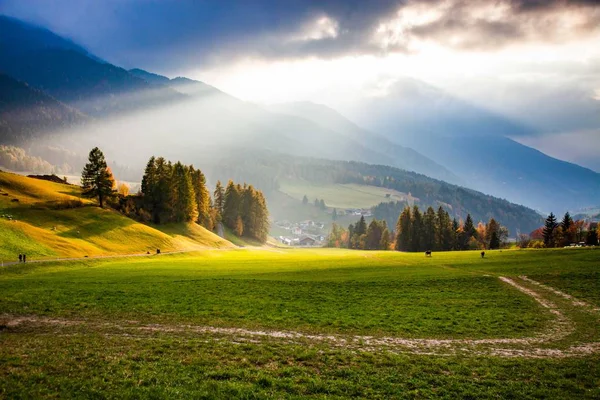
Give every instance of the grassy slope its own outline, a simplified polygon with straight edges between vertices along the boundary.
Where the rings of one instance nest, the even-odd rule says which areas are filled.
[[[115,211],[97,208],[88,200],[82,199],[83,207],[60,210],[56,208],[62,203],[70,201],[79,202],[80,191],[78,187],[54,183],[2,172],[0,172],[0,239],[0,260],[13,261],[19,252],[25,252],[30,259],[44,257],[72,257],[153,252],[158,248],[164,251],[191,250],[207,247],[231,247],[230,243],[194,224],[183,224],[154,227],[142,224],[125,217]],[[8,214],[13,220],[7,219]]]
[[[14,266],[0,270],[0,311],[102,321],[130,318],[144,322],[210,323],[215,325],[298,329],[308,331],[390,333],[422,337],[479,337],[520,336],[530,334],[547,313],[529,297],[498,282],[493,276],[552,276],[556,283],[569,283],[573,274],[592,274],[597,268],[598,250],[490,251],[482,261],[476,252],[436,253],[431,259],[415,254],[329,250],[262,250],[208,251],[187,255]],[[120,334],[119,330],[87,331],[85,327],[39,327],[28,328],[5,327],[0,336],[0,397],[228,398],[598,398],[600,394],[600,359],[597,355],[563,359],[546,359],[416,355],[339,349],[316,343],[303,345],[267,340],[237,343],[203,334],[179,335],[172,333]],[[593,282],[586,282],[589,292],[581,298],[593,302],[599,297],[600,287]]]

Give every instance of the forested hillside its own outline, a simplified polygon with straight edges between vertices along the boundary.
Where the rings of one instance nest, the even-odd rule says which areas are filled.
[[[491,196],[469,189],[430,178],[424,175],[387,166],[356,162],[336,161],[288,156],[265,152],[258,155],[236,154],[230,159],[224,158],[215,163],[208,163],[207,176],[218,180],[225,176],[230,176],[236,179],[251,181],[268,192],[277,191],[282,180],[291,181],[295,180],[317,184],[351,183],[392,189],[411,195],[422,209],[431,206],[437,209],[441,204],[452,216],[462,220],[469,214],[477,221],[487,221],[491,218],[495,218],[503,225],[507,226],[513,235],[518,231],[528,232],[541,225],[542,219],[534,210]],[[383,214],[375,215],[380,219],[386,219],[389,226],[394,226],[399,215],[406,203],[401,202],[387,206],[374,209],[392,208]]]
[[[91,119],[87,116],[40,91],[12,78],[6,74],[0,73],[0,140],[5,144],[19,143],[36,137],[39,132],[43,131],[50,132],[76,126],[83,126]]]

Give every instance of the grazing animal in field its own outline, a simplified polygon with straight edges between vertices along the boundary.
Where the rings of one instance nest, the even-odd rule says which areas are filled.
[[[481,254],[481,258],[484,258],[485,256],[485,251],[482,251]]]
[[[431,250],[427,250],[425,253],[426,256],[430,257],[432,256],[432,252]]]

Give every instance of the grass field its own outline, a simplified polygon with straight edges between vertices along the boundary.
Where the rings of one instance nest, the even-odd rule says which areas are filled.
[[[302,200],[305,194],[311,203],[316,199],[314,198],[323,199],[328,207],[343,209],[360,208],[369,208],[383,202],[406,200],[408,195],[394,190],[379,187],[353,184],[337,184],[317,185],[300,181],[285,181],[280,184],[280,191],[298,200]]]
[[[430,259],[418,254],[337,250],[252,249],[248,250],[209,250],[186,254],[9,266],[0,271],[0,397],[30,397],[309,398],[598,398],[600,394],[600,288],[598,277],[600,250],[491,251],[482,260],[476,252],[435,253]]]
[[[26,253],[30,259],[54,257],[76,257],[153,252],[158,248],[164,251],[193,250],[208,247],[232,247],[232,244],[195,224],[183,224],[160,226],[145,225],[125,217],[115,211],[97,208],[90,200],[80,198],[80,191],[79,187],[33,179],[0,171],[0,261],[15,261],[17,254]]]

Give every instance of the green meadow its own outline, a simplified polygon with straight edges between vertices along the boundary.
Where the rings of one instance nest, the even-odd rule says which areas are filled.
[[[32,397],[127,398],[151,397],[188,398],[593,398],[600,396],[600,373],[598,356],[600,292],[599,249],[490,251],[483,260],[477,252],[434,253],[431,258],[418,254],[317,249],[309,250],[265,249],[211,250],[169,255],[15,265],[0,269],[0,395],[6,398]],[[519,277],[524,276],[576,297],[585,307]],[[524,290],[534,291],[545,306]],[[522,289],[499,279],[508,278]]]

